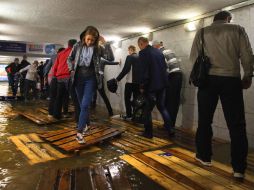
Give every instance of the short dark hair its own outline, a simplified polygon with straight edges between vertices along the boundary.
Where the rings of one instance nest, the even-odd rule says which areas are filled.
[[[221,20],[225,20],[229,17],[232,18],[232,14],[228,11],[221,11],[217,13],[214,17],[213,21]]]
[[[66,49],[62,47],[58,49],[57,53],[59,53],[64,50]]]
[[[139,37],[138,39],[138,43],[142,41],[142,42],[146,43],[150,43],[149,42],[148,38],[141,36],[143,37]]]
[[[75,43],[76,45],[77,40],[75,39],[70,39],[68,42],[68,46],[73,47],[74,45]]]

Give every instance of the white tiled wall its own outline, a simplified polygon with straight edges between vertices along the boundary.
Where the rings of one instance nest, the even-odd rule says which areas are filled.
[[[190,71],[192,67],[188,59],[193,39],[195,35],[195,32],[186,32],[184,29],[184,25],[180,25],[174,27],[159,31],[153,33],[153,39],[163,41],[166,48],[169,48],[175,51],[177,55],[182,61],[181,65],[184,73],[183,90],[182,104],[179,111],[177,121],[177,126],[186,127],[196,129],[197,125],[197,108],[196,89],[188,84],[188,79]],[[249,37],[253,48],[254,46],[254,6],[250,6],[232,11],[233,15],[233,22],[244,26]],[[250,146],[254,148],[254,88],[252,85],[251,89],[244,92],[247,127],[249,142]],[[105,81],[117,76],[123,67],[125,59],[127,55],[127,49],[129,45],[135,45],[137,48],[137,38],[122,41],[122,49],[114,49],[116,60],[122,59],[122,66],[107,66],[105,70]],[[215,136],[224,139],[229,139],[228,131],[220,103],[219,103],[214,116],[213,131]],[[117,95],[107,92],[108,95],[113,108],[123,113],[125,109],[124,102],[124,90],[125,78],[120,83],[118,91],[119,95]],[[211,25],[213,17],[204,19],[204,26]],[[161,118],[157,110],[155,109],[153,114],[154,118],[161,119]],[[98,103],[104,105],[100,99]]]

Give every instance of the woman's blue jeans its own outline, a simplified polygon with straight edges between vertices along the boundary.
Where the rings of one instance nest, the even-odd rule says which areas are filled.
[[[78,126],[78,132],[82,132],[86,125],[89,121],[89,107],[91,104],[92,98],[96,89],[96,81],[95,77],[91,77],[93,78],[81,79],[83,78],[78,78],[78,81],[76,81],[75,89],[80,107],[80,112]]]

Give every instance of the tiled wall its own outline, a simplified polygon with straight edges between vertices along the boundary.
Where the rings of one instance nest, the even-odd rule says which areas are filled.
[[[165,47],[174,50],[179,58],[182,60],[181,64],[184,74],[184,78],[182,96],[182,103],[178,115],[177,122],[177,126],[179,126],[196,129],[197,125],[197,104],[196,95],[197,89],[187,83],[190,71],[192,67],[188,59],[193,39],[195,35],[195,32],[188,32],[184,30],[184,25],[180,25],[153,33],[153,39],[163,41]],[[254,5],[232,11],[233,15],[233,22],[244,26],[249,36],[253,48],[254,46]],[[249,89],[244,91],[247,126],[248,137],[250,146],[254,148],[254,85]],[[121,49],[114,49],[116,60],[122,59],[122,66],[106,66],[105,73],[105,81],[114,77],[116,77],[123,67],[125,59],[127,55],[127,49],[129,45],[135,45],[137,48],[137,38],[127,40],[123,41]],[[214,121],[213,126],[214,136],[224,139],[229,139],[228,132],[220,103],[217,107],[214,117]],[[118,95],[106,92],[108,95],[113,108],[124,113],[124,98],[123,98],[125,79],[123,79],[119,86]],[[204,21],[204,26],[210,25],[213,18],[206,18]],[[153,114],[155,119],[156,118],[160,119],[160,115],[156,109]],[[98,103],[104,105],[101,99],[99,99]]]

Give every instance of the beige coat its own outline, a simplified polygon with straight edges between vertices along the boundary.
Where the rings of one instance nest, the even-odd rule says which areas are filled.
[[[205,42],[204,47],[205,53],[210,59],[212,65],[208,75],[222,76],[235,77],[241,77],[240,70],[240,64],[242,65],[244,73],[244,77],[248,78],[253,75],[253,71],[254,59],[252,49],[247,35],[243,27],[234,24],[230,24],[223,21],[216,21],[211,25],[204,28],[204,38]],[[192,63],[193,65],[198,55],[198,52],[201,51],[201,29],[196,34],[192,47],[190,57]]]

